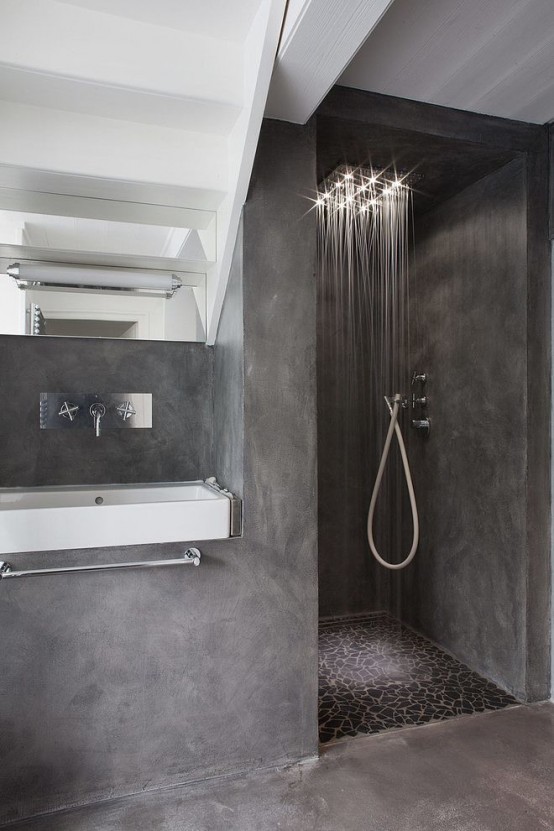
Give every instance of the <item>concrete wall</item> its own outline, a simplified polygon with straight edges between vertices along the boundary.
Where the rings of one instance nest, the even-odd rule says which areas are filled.
[[[371,389],[372,371],[370,358],[372,346],[371,318],[361,278],[348,283],[340,273],[326,281],[318,273],[318,347],[317,370],[318,402],[318,497],[319,605],[321,618],[384,610],[390,606],[391,574],[379,566],[369,552],[366,529],[368,506],[379,461],[382,426],[386,424],[386,413],[379,408],[383,400]],[[352,335],[353,326],[348,310],[359,309],[365,324],[356,327],[356,344]],[[384,536],[389,550],[388,522],[386,528],[378,528],[379,547]],[[376,396],[379,419],[376,423],[375,400]]]
[[[412,298],[413,367],[430,375],[425,391],[429,399],[428,413],[432,421],[432,432],[428,441],[410,432],[410,451],[421,522],[421,542],[415,563],[402,577],[402,616],[478,671],[521,697],[525,697],[526,553],[527,406],[527,372],[533,369],[527,365],[527,239],[524,164],[520,159],[471,186],[425,216],[416,229],[417,240]]]
[[[0,419],[0,487],[54,484],[86,484],[194,480],[213,475],[212,438],[213,350],[197,343],[168,343],[136,341],[0,336],[0,387],[4,404]],[[152,392],[153,429],[107,430],[97,440],[93,430],[39,430],[39,400],[40,392]]]
[[[3,651],[0,679],[1,724],[0,821],[119,794],[200,778],[216,773],[289,761],[317,752],[317,566],[315,350],[315,228],[301,193],[313,190],[315,150],[312,129],[271,122],[264,125],[250,196],[244,211],[243,297],[244,301],[244,535],[242,539],[200,544],[204,557],[201,567],[116,573],[96,573],[10,581],[2,585],[0,611]],[[18,565],[109,561],[169,556],[184,546],[150,546],[127,549],[17,555]],[[229,320],[223,318],[217,360],[241,376],[231,330],[239,331],[239,277],[229,295]],[[216,397],[217,434],[222,442],[224,413],[235,422],[226,434],[229,444],[242,432],[234,383]],[[229,449],[216,451],[216,458],[236,459],[225,463],[231,479],[240,461]],[[41,343],[34,341],[33,361],[42,364]],[[173,445],[177,453],[179,432]]]

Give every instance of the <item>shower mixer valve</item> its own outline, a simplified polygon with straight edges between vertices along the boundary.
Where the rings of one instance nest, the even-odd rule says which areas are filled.
[[[419,392],[414,390],[412,393],[412,410],[414,417],[411,422],[411,426],[423,436],[428,437],[430,432],[430,420],[427,416],[428,397],[422,392],[427,380],[427,373],[419,373],[414,371],[411,382],[412,387],[419,386]]]
[[[76,392],[62,393],[42,392],[40,396],[39,411],[39,424],[41,429],[93,429],[97,438],[106,432],[116,429],[152,429],[152,394],[139,392],[80,393]]]

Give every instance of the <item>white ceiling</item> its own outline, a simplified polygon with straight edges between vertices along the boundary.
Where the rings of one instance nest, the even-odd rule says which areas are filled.
[[[342,85],[477,112],[541,124],[554,119],[554,0],[409,0],[395,0],[337,82]]]
[[[131,19],[145,23],[161,26],[224,40],[243,41],[259,7],[259,0],[182,0],[166,0],[154,2],[150,0],[57,0],[62,3]]]

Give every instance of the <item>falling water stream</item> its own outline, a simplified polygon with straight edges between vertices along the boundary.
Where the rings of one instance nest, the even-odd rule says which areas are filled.
[[[389,172],[342,165],[320,184],[316,202],[318,217],[318,256],[322,295],[330,300],[324,308],[322,338],[331,339],[322,352],[333,357],[335,364],[332,370],[345,397],[344,411],[351,415],[343,429],[364,429],[367,438],[363,444],[362,461],[374,479],[389,422],[389,416],[384,403],[384,396],[406,391],[408,383],[410,334],[409,317],[409,254],[412,229],[412,192],[407,179]],[[379,546],[391,553],[393,561],[402,545],[402,505],[405,501],[405,481],[395,446],[384,475],[376,516],[376,536]]]

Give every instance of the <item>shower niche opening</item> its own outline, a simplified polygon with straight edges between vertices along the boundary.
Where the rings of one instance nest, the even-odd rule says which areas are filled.
[[[525,413],[514,413],[513,403],[526,387],[527,197],[525,153],[497,146],[380,124],[318,115],[317,120],[318,330],[317,350],[320,645],[320,742],[506,707],[525,697],[520,612],[515,608],[525,540],[525,521],[518,522],[525,496]]]

